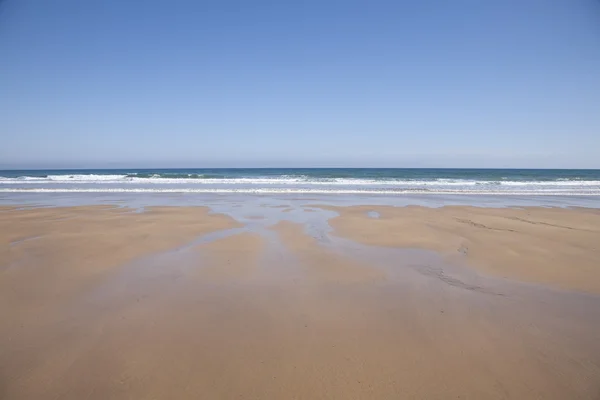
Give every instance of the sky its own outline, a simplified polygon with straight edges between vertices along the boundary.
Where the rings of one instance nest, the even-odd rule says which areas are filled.
[[[310,1],[204,1],[180,0],[158,1],[5,0],[0,3],[0,168],[206,167],[422,167],[600,168],[600,0],[530,0]]]

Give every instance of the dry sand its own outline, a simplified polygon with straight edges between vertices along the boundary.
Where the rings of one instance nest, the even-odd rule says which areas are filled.
[[[430,253],[393,253],[393,264],[383,250],[319,239],[306,234],[302,225],[282,221],[267,232],[247,232],[227,216],[209,214],[205,208],[153,208],[142,214],[108,207],[0,210],[0,399],[417,399],[597,399],[600,395],[600,297],[479,277],[476,285],[464,284],[458,277],[462,267],[448,265]],[[493,210],[458,208],[440,210],[378,208],[381,219],[365,218],[370,208],[337,209],[342,215],[331,222],[338,234],[360,242],[386,246],[416,246],[452,254],[467,245],[467,258],[472,266],[502,255],[497,243],[514,245],[518,256],[505,272],[500,262],[481,270],[564,287],[593,291],[596,285],[581,283],[599,277],[593,268],[578,270],[576,279],[567,273],[546,275],[539,271],[519,274],[545,245],[548,253],[570,255],[570,265],[586,265],[583,260],[594,259],[598,213],[587,210]],[[555,238],[557,229],[570,232]]]

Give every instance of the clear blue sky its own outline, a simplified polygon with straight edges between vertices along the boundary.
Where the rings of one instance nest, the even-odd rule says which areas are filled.
[[[0,4],[0,167],[319,166],[480,167],[567,167],[600,168],[600,0],[276,1],[238,1],[6,0]]]

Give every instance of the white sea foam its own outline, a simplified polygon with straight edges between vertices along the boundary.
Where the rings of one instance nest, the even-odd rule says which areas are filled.
[[[49,175],[46,177],[22,176],[17,178],[12,178],[0,177],[0,183],[35,183],[56,182],[60,183],[63,182],[108,182],[113,181],[117,182],[126,180],[127,176],[125,175],[107,175],[85,174],[78,175]]]
[[[494,181],[467,179],[452,179],[442,178],[426,180],[396,179],[335,178],[315,177],[303,175],[285,175],[254,177],[224,178],[203,177],[195,174],[188,174],[181,177],[167,177],[156,174],[145,177],[133,174],[119,174],[106,175],[90,174],[70,174],[50,175],[42,177],[27,176],[15,177],[0,177],[0,192],[7,193],[219,193],[292,194],[425,194],[521,195],[600,195],[600,180],[564,180],[540,181],[508,180]]]
[[[26,176],[15,178],[0,177],[0,185],[39,184],[62,184],[69,183],[92,184],[125,184],[134,185],[138,184],[175,185],[262,185],[326,186],[374,186],[421,187],[495,186],[536,187],[595,187],[600,188],[600,180],[567,180],[545,181],[492,181],[461,179],[404,180],[398,179],[370,179],[348,178],[311,178],[303,176],[254,177],[250,178],[167,178],[156,175],[149,177],[142,177],[123,175],[90,175],[50,175],[46,177],[36,177]]]

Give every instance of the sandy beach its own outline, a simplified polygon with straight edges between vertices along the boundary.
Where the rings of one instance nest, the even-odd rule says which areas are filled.
[[[600,400],[600,30],[600,0],[592,1],[266,1],[0,1],[0,230],[0,400]]]
[[[257,207],[246,216],[220,214],[204,207],[149,207],[141,209],[109,206],[40,208],[30,207],[1,207],[0,216],[0,399],[363,399],[598,399],[600,392],[600,212],[594,209],[354,206]]]

